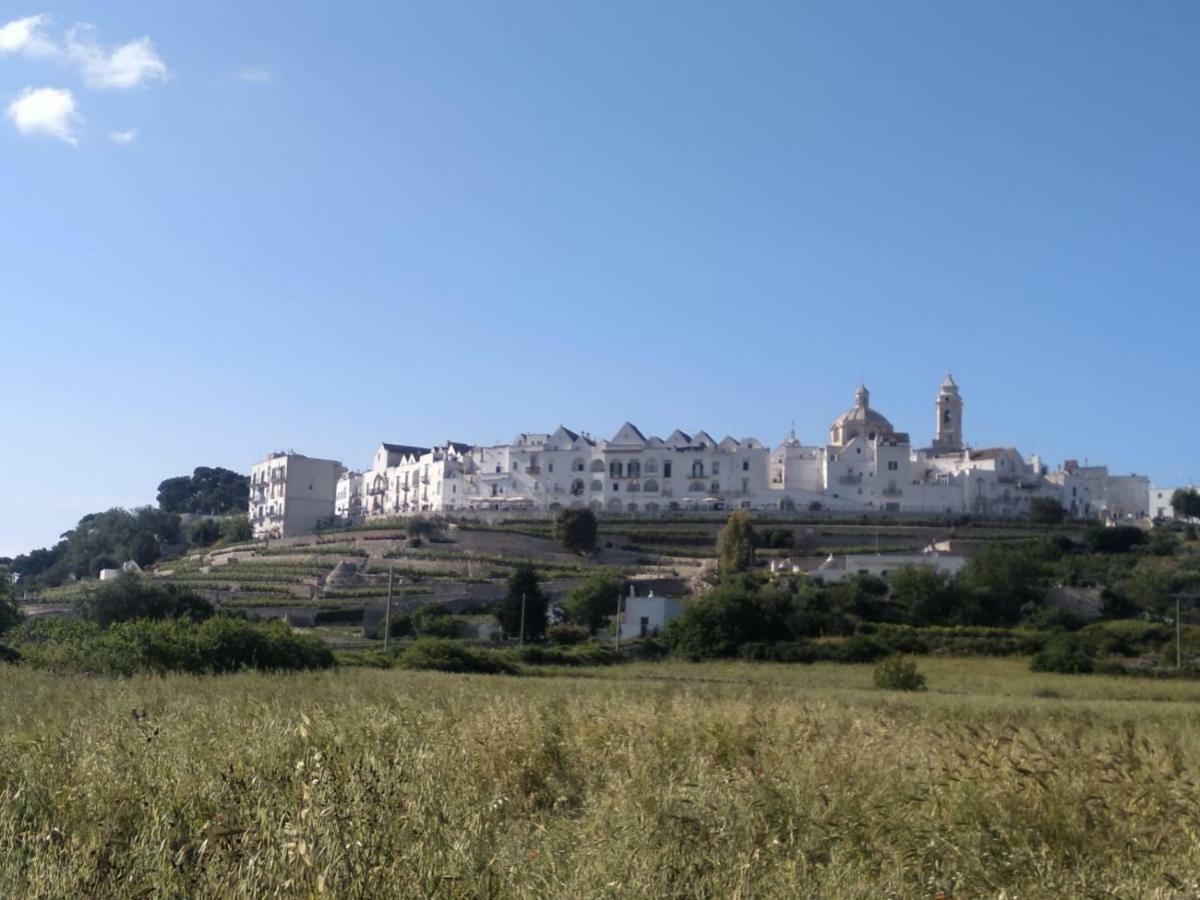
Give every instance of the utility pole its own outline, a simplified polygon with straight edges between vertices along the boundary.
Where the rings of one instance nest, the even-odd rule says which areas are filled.
[[[523,591],[521,601],[520,632],[517,646],[522,647],[523,643],[525,628],[526,606],[526,595]]]
[[[390,634],[390,612],[392,603],[393,569],[389,564],[387,598],[384,619],[384,643],[383,647],[385,654],[388,649]]]
[[[621,606],[623,598],[623,589],[618,595],[618,601],[617,612],[615,622],[615,651],[620,652],[620,637],[622,617],[621,610]]]
[[[1177,593],[1176,598],[1176,629],[1176,667],[1177,671],[1182,670],[1181,639],[1181,598]]]

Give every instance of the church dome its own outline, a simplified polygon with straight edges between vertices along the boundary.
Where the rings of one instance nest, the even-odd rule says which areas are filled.
[[[886,417],[869,406],[870,393],[864,385],[860,385],[855,394],[855,405],[840,415],[832,424],[830,430],[830,443],[837,446],[843,446],[856,437],[864,437],[870,440],[883,436],[894,434],[894,428]]]

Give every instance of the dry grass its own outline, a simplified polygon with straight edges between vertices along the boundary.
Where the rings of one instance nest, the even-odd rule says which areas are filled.
[[[0,669],[0,896],[671,897],[1018,897],[1185,897],[1200,892],[1200,720],[1194,712],[1200,684],[1028,674],[1020,662],[1004,660],[922,660],[930,692],[903,696],[872,690],[870,667],[730,664],[625,666],[578,675],[522,679],[365,670],[286,676],[110,680],[56,677],[19,669]]]

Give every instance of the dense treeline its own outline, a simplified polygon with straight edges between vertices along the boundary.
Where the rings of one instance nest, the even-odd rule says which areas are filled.
[[[246,509],[249,497],[249,480],[247,476],[223,468],[197,467],[191,476],[180,476],[163,480],[158,487],[157,500],[160,511],[171,513],[194,513],[210,515],[223,515],[242,512]]]
[[[21,661],[36,668],[115,675],[176,672],[219,673],[243,669],[296,670],[330,667],[335,662],[332,653],[318,638],[297,635],[285,623],[258,623],[216,612],[208,601],[193,592],[153,582],[139,575],[126,575],[105,584],[79,603],[74,617],[21,620],[19,614],[6,615],[10,605],[0,589],[0,633],[5,643],[0,646],[0,661]]]
[[[744,571],[745,554],[730,552],[716,584],[686,607],[683,615],[668,626],[663,638],[674,652],[690,658],[741,656],[812,661],[825,658],[859,662],[888,651],[924,652],[932,648],[925,629],[943,629],[932,641],[936,648],[972,652],[1036,652],[1044,641],[1030,641],[1012,628],[1047,632],[1082,629],[1084,622],[1077,613],[1045,602],[1051,586],[1101,588],[1102,618],[1162,617],[1171,611],[1176,593],[1200,591],[1200,556],[1181,554],[1179,538],[1167,532],[1148,533],[1136,528],[1094,528],[1080,542],[1060,537],[986,547],[953,577],[924,566],[905,567],[885,579],[862,574],[828,586],[804,575],[770,579],[756,570]],[[740,527],[726,531],[744,547],[753,541]],[[830,637],[857,639],[823,647],[811,643]]]

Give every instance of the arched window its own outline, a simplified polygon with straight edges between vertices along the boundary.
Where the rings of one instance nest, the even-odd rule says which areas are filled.
[[[602,482],[597,479],[593,479],[590,484],[590,490],[593,492],[598,492],[602,491],[603,487]]]
[[[594,459],[591,464],[590,469],[591,473],[603,473],[605,468],[604,463],[601,459]]]
[[[639,482],[633,481],[627,484],[626,490],[629,492],[640,492],[640,487]]]
[[[659,470],[657,460],[651,459],[646,461],[645,470],[646,474],[657,474]]]
[[[582,479],[577,479],[572,482],[570,492],[574,496],[579,496],[583,494],[585,489],[585,485]]]
[[[585,472],[585,464],[583,458],[576,458],[572,463],[572,472]]]
[[[609,464],[609,471],[610,477],[622,477],[623,468],[622,463],[618,461],[615,461]]]
[[[638,507],[636,503],[628,503],[626,506],[626,510],[629,512],[636,512]]]
[[[703,477],[704,473],[704,465],[702,461],[697,460],[692,463],[691,476],[695,478]]]
[[[657,512],[659,508],[658,504],[653,502],[649,502],[643,505],[644,510],[648,512]]]
[[[626,469],[627,477],[633,478],[640,477],[641,466],[639,462],[635,460],[631,460],[627,465]]]
[[[656,479],[652,478],[647,478],[642,485],[642,490],[646,492],[657,492],[659,489],[659,485]]]

